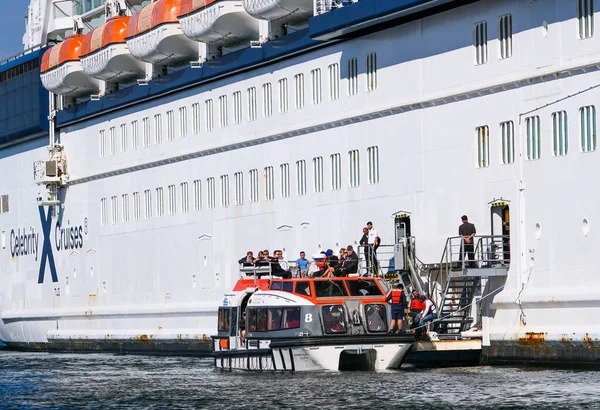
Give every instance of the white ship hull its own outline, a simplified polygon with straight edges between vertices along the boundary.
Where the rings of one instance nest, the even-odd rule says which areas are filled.
[[[237,260],[249,250],[283,249],[286,260],[295,260],[302,249],[309,254],[358,242],[365,222],[372,220],[385,245],[394,239],[393,213],[408,211],[420,261],[439,264],[446,238],[455,235],[462,214],[467,214],[481,234],[490,234],[494,222],[489,204],[501,198],[510,205],[510,267],[507,278],[494,278],[488,283],[501,290],[491,294],[482,286],[483,351],[487,360],[598,361],[600,297],[595,255],[600,243],[595,227],[600,218],[595,187],[599,151],[588,144],[583,114],[600,99],[600,90],[591,86],[600,82],[600,34],[581,40],[573,1],[528,2],[515,0],[480,2],[327,47],[101,115],[62,127],[59,134],[69,160],[70,184],[61,199],[65,206],[48,222],[48,207],[40,211],[34,202],[44,188],[36,186],[27,167],[48,153],[39,141],[5,149],[0,162],[2,169],[16,170],[2,180],[1,193],[9,195],[10,210],[0,215],[2,246],[0,254],[0,339],[14,347],[51,347],[54,340],[98,343],[108,349],[129,340],[146,341],[141,335],[167,335],[167,341],[203,339],[215,333],[217,305],[238,279]],[[514,22],[512,57],[501,59],[495,21],[510,12]],[[486,64],[474,65],[473,24],[486,20],[490,31]],[[527,117],[540,117],[540,155],[536,160],[528,149]],[[567,112],[568,150],[555,146],[553,113]],[[503,157],[502,125],[512,121],[514,159]],[[488,155],[481,159],[477,128],[489,126]],[[258,92],[256,113],[247,114],[247,90],[254,86]],[[366,54],[377,53],[377,77],[366,73]],[[244,96],[241,114],[233,102],[236,91]],[[262,97],[263,84],[271,84],[272,98]],[[187,119],[181,129],[178,115],[184,106]],[[168,128],[167,112],[174,112],[173,129]],[[320,70],[321,81],[312,81],[313,70]],[[357,58],[356,78],[351,74],[353,57]],[[44,251],[44,230],[51,247]],[[281,79],[287,79],[286,89],[278,90]],[[84,234],[71,236],[71,226]],[[24,232],[30,239],[14,242]],[[158,187],[164,199],[157,204]],[[239,172],[244,185],[235,184]]]

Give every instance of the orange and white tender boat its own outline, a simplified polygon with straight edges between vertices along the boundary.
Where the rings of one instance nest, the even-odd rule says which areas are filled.
[[[213,337],[216,368],[252,370],[282,370],[301,371],[324,370],[382,370],[399,368],[413,345],[414,337],[413,333],[388,334],[389,307],[384,300],[389,289],[383,279],[358,277],[340,278],[255,279],[248,277],[238,280],[233,293],[226,295],[218,312],[218,334]],[[245,341],[240,328],[245,328]],[[243,311],[247,317],[243,321]]]
[[[99,81],[85,73],[80,60],[83,50],[83,40],[84,36],[80,34],[75,34],[68,37],[62,42],[54,46],[45,52],[43,56],[40,69],[43,86],[49,91],[59,95],[71,97],[76,97],[93,94],[99,90]]]
[[[145,6],[133,15],[129,21],[126,42],[129,48],[129,52],[137,59],[150,63],[160,65],[173,65],[198,60],[198,44],[185,36],[182,31],[180,23],[177,17],[180,13],[181,5],[181,0],[159,0]]]
[[[145,67],[143,62],[134,58],[129,52],[125,39],[127,35],[128,25],[130,20],[130,16],[118,16],[112,18],[102,25],[87,33],[83,40],[81,62],[85,73],[95,78],[106,81],[119,82],[130,80],[137,78],[143,78],[145,74]]]

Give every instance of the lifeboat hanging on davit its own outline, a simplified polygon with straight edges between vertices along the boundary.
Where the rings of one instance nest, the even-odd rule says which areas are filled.
[[[248,14],[240,0],[182,0],[181,12],[179,18],[184,34],[194,40],[217,46],[233,45],[252,40],[257,40],[259,36],[259,21]]]
[[[198,45],[183,35],[179,21],[176,17],[180,14],[181,0],[159,0],[145,6],[132,16],[129,22],[126,41],[130,53],[137,59],[159,65],[175,65],[179,63],[197,60],[198,56]]]
[[[113,82],[121,82],[137,78],[142,78],[145,74],[145,70],[144,63],[136,59],[130,54],[125,40],[130,17],[126,16],[119,16],[112,18],[102,25],[87,33],[83,40],[81,62],[85,73],[101,80]]]
[[[49,91],[59,95],[71,97],[78,97],[92,94],[99,91],[99,81],[91,77],[84,73],[80,59],[82,49],[83,35],[79,34],[75,34],[68,37],[62,42],[54,46],[45,52],[42,58],[41,69],[41,80],[44,87]]]
[[[246,11],[251,15],[259,19],[271,21],[275,21],[280,24],[291,24],[306,21],[313,15],[313,0],[243,0],[243,4]]]

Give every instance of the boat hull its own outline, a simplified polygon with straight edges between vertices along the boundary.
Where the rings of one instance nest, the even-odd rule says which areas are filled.
[[[91,94],[99,90],[99,83],[97,79],[91,77],[83,71],[82,63],[79,61],[69,61],[55,68],[41,74],[42,83],[47,90],[56,94],[71,97],[77,97]]]
[[[137,78],[143,78],[145,74],[145,68],[143,62],[134,58],[129,52],[126,44],[114,44],[92,54],[82,57],[81,60],[84,72],[90,76],[101,80],[115,82],[131,80]]]
[[[276,21],[280,23],[292,23],[300,21],[304,21],[313,15],[313,0],[303,0],[299,1],[295,0],[243,0],[244,7],[249,14],[259,19],[271,21]]]
[[[126,40],[129,51],[136,59],[154,64],[167,65],[174,65],[196,60],[198,56],[198,45],[194,42],[182,34],[181,27],[179,23],[170,23],[158,26],[148,31]]]

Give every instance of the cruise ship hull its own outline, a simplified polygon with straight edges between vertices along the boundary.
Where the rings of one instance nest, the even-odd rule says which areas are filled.
[[[60,350],[206,351],[215,332],[217,307],[239,278],[237,260],[249,251],[282,249],[286,260],[295,261],[302,250],[309,255],[358,243],[366,222],[372,220],[384,245],[395,241],[394,214],[408,213],[419,259],[425,264],[440,264],[446,238],[456,235],[461,215],[468,214],[479,235],[509,232],[506,254],[510,254],[509,276],[484,280],[472,311],[483,331],[483,359],[487,362],[530,362],[597,363],[600,358],[600,301],[595,256],[600,240],[595,233],[598,195],[593,188],[598,167],[595,127],[600,76],[599,35],[579,39],[581,18],[561,1],[527,2],[512,0],[475,2],[426,14],[421,6],[414,17],[397,10],[398,19],[373,28],[357,20],[355,33],[343,8],[330,13],[339,20],[339,30],[323,33],[326,16],[316,16],[308,29],[254,49],[236,51],[201,68],[181,70],[142,89],[119,90],[100,103],[89,102],[57,114],[57,136],[68,157],[69,181],[59,192],[60,207],[37,206],[43,188],[26,172],[14,172],[1,188],[11,206],[0,217],[3,244],[0,256],[0,337],[9,347]],[[0,161],[3,169],[26,170],[35,162],[47,158],[47,148],[37,141],[4,147]],[[497,20],[511,14],[511,52],[496,34]],[[473,44],[473,35],[480,35],[486,21],[486,50]],[[498,221],[497,202],[503,202],[503,220]],[[312,39],[333,36],[343,34],[329,43]],[[366,7],[364,0],[348,7]]]

